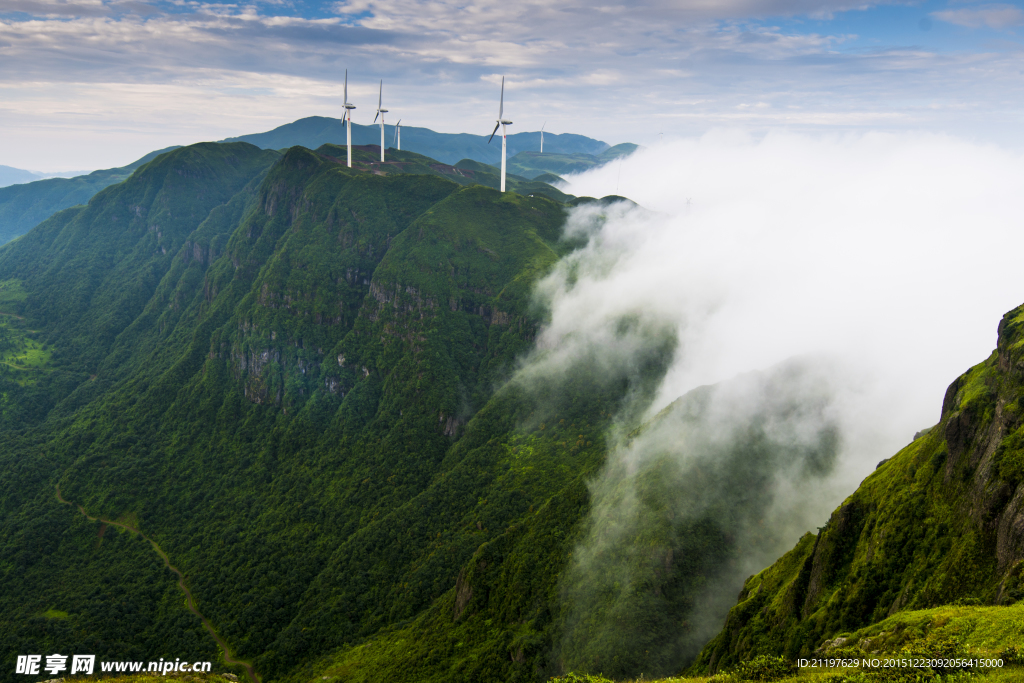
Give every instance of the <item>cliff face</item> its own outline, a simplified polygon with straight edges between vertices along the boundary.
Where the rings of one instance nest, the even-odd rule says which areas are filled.
[[[720,634],[705,647],[694,667],[701,670],[718,670],[762,653],[806,655],[835,634],[863,627],[904,609],[917,609],[963,601],[1005,605],[1024,597],[1024,433],[1022,415],[1024,376],[1024,306],[1007,313],[998,326],[998,346],[989,358],[956,379],[945,393],[940,422],[890,459],[884,461],[835,512],[816,537],[808,533],[796,547],[770,567],[748,579]]]

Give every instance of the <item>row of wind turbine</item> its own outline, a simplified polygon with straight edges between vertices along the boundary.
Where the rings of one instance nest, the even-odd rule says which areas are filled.
[[[384,150],[385,142],[384,117],[383,114],[389,110],[382,108],[382,79],[380,82],[379,98],[377,112],[375,116],[374,123],[376,123],[378,116],[380,119],[380,124],[381,142],[380,146],[381,162],[385,162],[385,154]]]
[[[502,143],[500,181],[500,191],[504,194],[506,185],[507,126],[512,125],[512,121],[503,118],[503,107],[504,77],[502,77],[499,105],[499,112],[495,127],[488,140],[488,145],[500,127],[502,128]],[[351,118],[351,110],[357,107],[348,102],[347,89],[347,68],[345,74],[344,99],[344,109],[343,120],[346,124],[346,129],[348,154],[347,158],[348,167],[352,167]],[[385,142],[384,115],[389,110],[382,108],[383,83],[381,79],[379,89],[378,105],[373,123],[380,119],[381,142],[380,147],[381,162],[385,162]],[[395,147],[400,151],[400,138],[401,120],[395,125]],[[540,152],[543,153],[543,138],[545,123],[541,130],[541,143]]]
[[[352,155],[351,110],[356,109],[355,105],[348,102],[347,89],[347,68],[345,72],[344,91],[344,107],[343,122],[346,128],[347,144],[347,164],[350,169],[352,165]],[[384,146],[385,142],[384,119],[383,114],[389,110],[382,108],[382,79],[380,85],[378,105],[374,120],[374,124],[380,117],[381,141],[380,150],[381,158],[381,162],[385,162],[385,155]],[[397,148],[400,152],[400,126],[401,120],[399,120],[396,130],[396,139],[398,146]]]
[[[502,127],[502,149],[500,179],[500,192],[504,193],[506,184],[506,126],[512,124],[512,121],[503,119],[503,101],[504,77],[502,77],[501,90],[499,105],[499,113],[496,125],[488,141],[489,144],[497,131],[499,126]]]

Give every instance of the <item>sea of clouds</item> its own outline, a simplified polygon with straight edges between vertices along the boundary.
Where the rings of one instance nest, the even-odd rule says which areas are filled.
[[[519,377],[546,376],[581,359],[614,373],[643,355],[650,339],[674,338],[671,361],[652,402],[625,412],[602,473],[591,482],[591,515],[563,584],[567,634],[557,653],[565,666],[612,669],[623,675],[675,669],[717,631],[744,578],[770,564],[808,531],[814,531],[876,465],[910,443],[916,431],[937,423],[946,385],[991,354],[1001,314],[1024,302],[1024,274],[1018,265],[1024,249],[1024,157],[1015,152],[942,135],[873,133],[813,136],[776,132],[761,136],[719,130],[695,139],[672,140],[567,180],[565,190],[579,196],[623,195],[637,203],[587,204],[571,211],[565,232],[587,244],[562,260],[536,291],[551,315]],[[701,555],[687,588],[672,577],[681,555]],[[653,417],[685,393],[712,383],[725,388],[694,394],[673,417]],[[623,436],[652,417],[646,432]],[[641,646],[652,658],[629,658]]]

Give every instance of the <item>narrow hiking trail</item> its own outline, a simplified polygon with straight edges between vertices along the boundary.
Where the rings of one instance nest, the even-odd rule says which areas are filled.
[[[91,521],[98,521],[109,526],[118,527],[139,535],[150,544],[166,565],[178,578],[177,584],[185,595],[187,608],[200,619],[204,627],[210,634],[222,650],[225,663],[243,666],[251,683],[262,683],[260,678],[250,663],[233,657],[229,645],[216,631],[210,621],[196,609],[194,598],[186,585],[183,573],[170,563],[168,556],[157,543],[148,537],[135,527],[103,518],[90,516],[81,505],[76,505],[62,497],[58,484],[56,490],[56,498],[62,503],[77,508],[79,512]]]

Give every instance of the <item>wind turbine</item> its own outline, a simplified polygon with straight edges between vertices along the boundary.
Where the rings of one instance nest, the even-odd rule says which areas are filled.
[[[542,126],[540,141],[540,153],[543,153],[544,135],[544,129],[546,125],[546,120]]]
[[[396,149],[400,152],[400,127],[401,121],[400,119],[396,125],[395,139],[396,145]]]
[[[506,178],[506,133],[505,126],[512,124],[514,122],[502,119],[503,113],[503,100],[504,78],[502,76],[501,95],[499,106],[499,115],[496,126],[491,135],[488,141],[489,144],[497,131],[499,126],[502,127],[502,150],[501,167],[500,190],[503,194],[505,192]]]
[[[356,108],[355,105],[350,104],[347,99],[347,68],[345,74],[344,97],[344,107],[345,111],[343,115],[343,123],[347,123],[346,127],[347,131],[347,145],[348,149],[347,156],[348,167],[351,168],[352,164],[351,122],[350,115],[350,111]]]
[[[383,114],[389,111],[381,108],[382,98],[382,81],[381,79],[378,107],[374,122],[380,117],[381,143],[380,147],[381,157],[381,162],[385,162],[384,153],[385,136],[384,127],[384,119]]]

